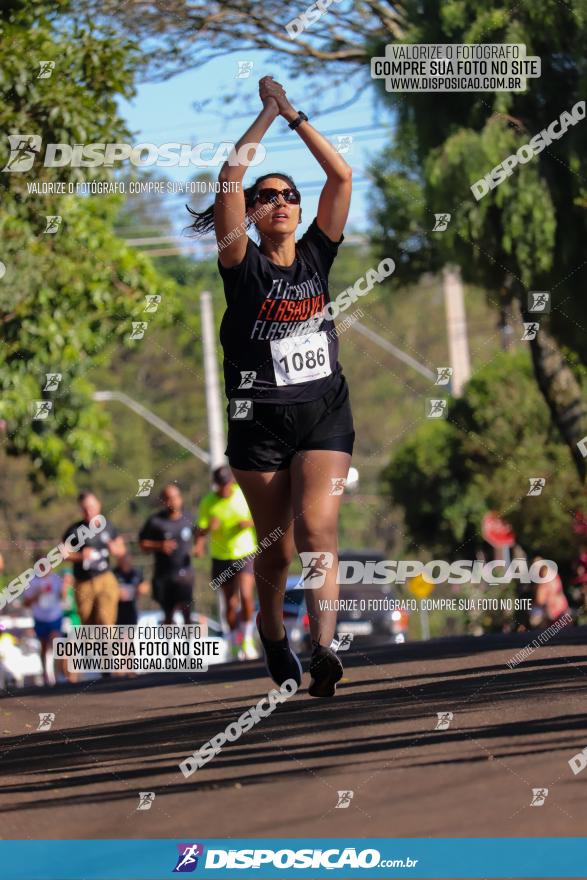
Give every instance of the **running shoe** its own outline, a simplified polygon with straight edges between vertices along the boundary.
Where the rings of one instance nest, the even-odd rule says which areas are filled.
[[[264,654],[265,665],[268,673],[275,683],[280,686],[289,679],[294,679],[299,687],[302,676],[302,669],[300,661],[289,645],[287,634],[279,641],[270,641],[264,637],[260,627],[260,611],[255,619]]]
[[[259,654],[256,648],[254,640],[252,637],[248,636],[243,638],[241,648],[242,646],[243,659],[254,660],[258,659]]]
[[[240,660],[244,658],[244,655],[240,645],[235,643],[231,643],[230,647],[231,655],[232,660]]]
[[[311,680],[308,691],[311,696],[318,697],[333,697],[336,690],[336,683],[341,679],[344,670],[341,662],[336,653],[331,649],[313,641],[313,647],[309,669]]]

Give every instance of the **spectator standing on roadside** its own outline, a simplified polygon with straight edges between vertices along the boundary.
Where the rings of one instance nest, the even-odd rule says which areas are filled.
[[[110,566],[110,555],[120,559],[126,552],[124,542],[111,520],[107,519],[105,529],[86,539],[80,551],[69,554],[68,559],[73,562],[74,591],[78,612],[83,625],[93,624],[112,625],[116,624],[119,587]],[[79,494],[78,501],[83,515],[83,519],[71,525],[63,535],[63,542],[75,535],[81,525],[88,526],[91,521],[101,513],[101,503],[93,492],[86,490]]]

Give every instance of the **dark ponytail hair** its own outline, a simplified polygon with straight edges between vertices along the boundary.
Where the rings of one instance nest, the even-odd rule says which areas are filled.
[[[201,235],[214,230],[214,203],[201,212],[194,211],[186,204],[186,208],[190,215],[194,218],[193,222],[186,227],[188,234],[195,235]],[[278,178],[283,179],[293,190],[299,191],[293,180],[289,175],[280,172],[276,172],[263,175],[257,178],[252,185],[244,189],[245,203],[246,210],[251,207],[253,203],[254,197],[261,183],[268,178]],[[253,221],[247,216],[245,220],[247,227],[253,225]]]

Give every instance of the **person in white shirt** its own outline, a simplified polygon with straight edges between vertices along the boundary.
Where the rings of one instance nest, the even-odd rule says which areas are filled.
[[[60,575],[52,572],[45,576],[33,578],[26,592],[24,602],[26,606],[30,608],[34,621],[35,633],[41,645],[41,659],[45,684],[50,685],[55,683],[53,676],[50,676],[47,664],[47,657],[52,648],[53,640],[62,635],[63,607],[63,601],[65,597],[66,588]],[[55,665],[59,665],[63,673],[63,661],[57,661]]]

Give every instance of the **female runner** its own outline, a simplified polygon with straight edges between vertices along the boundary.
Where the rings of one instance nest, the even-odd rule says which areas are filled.
[[[316,217],[297,243],[294,235],[302,217],[301,196],[290,176],[280,173],[263,174],[248,189],[241,186],[248,165],[225,163],[219,174],[220,190],[213,206],[201,213],[194,212],[193,230],[198,234],[214,228],[219,248],[219,269],[224,285],[227,307],[219,333],[224,352],[225,390],[229,400],[228,461],[249,505],[259,540],[271,533],[278,536],[255,558],[255,574],[260,604],[257,625],[269,674],[278,685],[291,677],[301,684],[301,664],[289,646],[283,623],[283,599],[288,569],[297,548],[302,560],[312,643],[309,694],[318,697],[331,697],[344,670],[336,653],[330,648],[336,629],[337,569],[337,528],[341,495],[332,491],[347,476],[354,442],[354,431],[347,384],[338,361],[338,341],[332,320],[321,312],[329,302],[328,275],[342,239],[351,197],[351,169],[331,145],[289,101],[281,85],[265,76],[258,86],[263,109],[236,145],[230,159],[236,163],[241,145],[257,146],[278,115],[283,116],[326,174]],[[254,223],[261,244],[254,243],[245,232]]]

